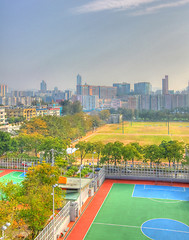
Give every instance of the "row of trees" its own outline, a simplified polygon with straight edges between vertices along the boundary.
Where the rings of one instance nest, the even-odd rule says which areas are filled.
[[[171,162],[174,164],[178,164],[181,160],[184,165],[188,160],[187,156],[184,156],[185,150],[189,150],[189,145],[184,145],[184,142],[172,141],[162,141],[160,145],[148,145],[142,146],[137,143],[132,143],[125,145],[121,142],[117,141],[113,143],[110,142],[104,145],[102,142],[97,142],[93,143],[89,142],[79,142],[76,146],[79,150],[80,153],[81,165],[87,153],[92,153],[96,152],[97,156],[98,162],[109,164],[115,164],[122,162],[132,161],[133,162],[139,160],[145,162],[150,162],[150,166],[153,163],[159,164],[163,160],[168,161],[170,167]]]
[[[20,156],[20,154],[28,156],[37,156],[39,152],[43,152],[46,157],[50,156],[50,150],[54,149],[56,153],[61,151],[69,146],[70,146],[71,142],[82,137],[89,131],[90,131],[96,127],[98,127],[104,123],[98,115],[90,116],[83,113],[76,113],[78,114],[64,116],[60,117],[54,116],[47,116],[34,118],[29,121],[25,121],[22,125],[17,135],[13,137],[8,133],[0,132],[0,157],[4,154],[15,156],[15,155]]]
[[[170,122],[171,121],[189,121],[189,109],[183,109],[180,111],[174,111],[164,110],[160,111],[144,110],[138,111],[140,110],[134,110],[122,108],[117,109],[119,110],[111,109],[110,108],[110,113],[118,113],[123,115],[123,119],[124,121],[129,120],[136,119],[140,121],[167,121],[169,117]]]

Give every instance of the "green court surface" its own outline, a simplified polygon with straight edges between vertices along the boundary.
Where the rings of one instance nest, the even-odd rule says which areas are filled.
[[[12,183],[18,183],[22,182],[24,178],[23,179],[23,174],[22,172],[18,172],[14,171],[15,172],[12,172],[1,177],[0,178],[0,182],[4,182],[6,183],[12,181],[14,182]]]
[[[92,224],[87,233],[84,239],[87,240],[121,240],[125,239],[129,240],[156,239],[176,239],[180,240],[189,239],[189,232],[188,228],[189,222],[189,201],[171,200],[150,198],[132,197],[135,185],[129,184],[113,184],[111,189]],[[152,231],[148,234],[154,233],[156,237],[152,238],[146,236],[141,230],[141,226],[147,222],[153,220],[158,220],[162,219],[166,221],[170,221],[174,220],[176,223],[180,222],[184,225],[185,229],[184,228],[180,230],[176,226],[173,230],[165,229],[169,227],[164,227],[157,229],[155,224],[155,227],[144,227],[145,230]],[[167,237],[159,236],[162,234],[167,234]],[[180,234],[181,233],[180,237],[176,237],[176,234]]]

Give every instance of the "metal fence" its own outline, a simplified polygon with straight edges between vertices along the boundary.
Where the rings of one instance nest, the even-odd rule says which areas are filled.
[[[54,240],[54,232],[60,228],[62,224],[70,215],[70,202],[69,202],[64,206],[65,207],[61,209],[59,213],[55,216],[54,221],[52,219],[50,222],[40,233],[34,240]]]
[[[38,160],[34,159],[27,159],[21,158],[23,159],[17,158],[2,158],[4,159],[0,159],[0,168],[3,169],[13,169],[24,170],[24,168],[27,169],[30,167],[38,165],[41,161],[42,160],[36,159]],[[47,160],[45,160],[45,162],[50,162]]]
[[[114,165],[108,165],[104,166],[105,170],[105,174],[106,178],[121,179],[149,180],[153,180],[183,182],[188,182],[189,180],[189,167],[185,165],[179,164],[178,165],[172,164],[170,166],[167,164],[156,164],[150,165],[146,163],[128,163],[126,164],[121,164],[116,166]]]

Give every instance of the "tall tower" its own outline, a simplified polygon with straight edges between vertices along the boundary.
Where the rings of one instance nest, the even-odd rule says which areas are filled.
[[[77,95],[81,95],[81,91],[82,79],[80,75],[78,73],[77,77],[77,81],[76,90]]]
[[[82,85],[82,79],[80,75],[78,73],[77,78],[77,85]]]
[[[164,95],[168,94],[168,74],[167,76],[166,74],[164,79],[162,79],[162,94]]]
[[[8,92],[8,88],[7,85],[1,85],[0,83],[0,95],[1,97],[5,97]]]
[[[46,92],[47,90],[47,85],[45,81],[43,79],[42,82],[40,84],[40,91],[42,92]]]

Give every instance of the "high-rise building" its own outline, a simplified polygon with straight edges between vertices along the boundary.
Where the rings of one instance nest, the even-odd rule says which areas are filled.
[[[43,79],[42,82],[40,84],[40,91],[42,92],[46,92],[47,90],[47,85],[45,81]]]
[[[134,86],[134,94],[137,95],[149,95],[151,92],[152,87],[150,83],[148,82],[138,82],[140,83],[135,83]]]
[[[77,77],[77,85],[82,85],[82,80],[81,75],[78,74]]]
[[[8,89],[7,85],[2,85],[4,84],[0,85],[0,95],[1,97],[5,97],[7,95]]]
[[[164,79],[162,79],[162,94],[164,95],[169,93],[168,84],[168,74],[167,76],[166,74]]]
[[[82,79],[80,75],[78,73],[77,77],[77,81],[76,90],[77,95],[82,95],[82,86],[81,88],[82,84]]]
[[[114,83],[113,86],[114,87],[118,88],[117,89],[117,96],[120,97],[127,95],[130,93],[130,84],[128,83]]]

